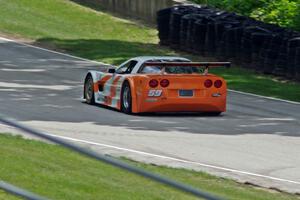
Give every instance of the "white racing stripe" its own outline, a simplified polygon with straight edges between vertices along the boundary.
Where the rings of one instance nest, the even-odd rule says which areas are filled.
[[[248,172],[234,169],[217,166],[198,162],[181,159],[176,158],[172,157],[155,154],[149,153],[147,152],[130,149],[106,144],[93,142],[69,137],[56,135],[52,134],[46,134],[53,137],[54,137],[63,139],[71,141],[83,143],[98,146],[114,149],[121,151],[129,152],[137,154],[155,157],[167,160],[177,161],[178,162],[196,165],[209,168],[214,169],[220,170],[237,174],[241,174],[246,175],[263,178],[272,180],[277,181],[295,184],[300,185],[300,182],[286,179],[269,176],[265,175]]]
[[[118,106],[118,101],[120,100],[121,92],[121,88],[124,81],[125,77],[122,76],[118,81],[115,87],[116,87],[116,94],[113,98],[112,96],[112,107],[113,107],[117,108]]]

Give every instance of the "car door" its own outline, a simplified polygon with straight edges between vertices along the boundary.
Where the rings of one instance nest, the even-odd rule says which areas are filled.
[[[131,60],[123,64],[117,68],[115,73],[112,76],[106,83],[104,87],[104,94],[106,97],[106,104],[116,108],[118,108],[119,104],[121,90],[124,79],[125,81],[125,76],[131,73],[133,69],[138,62],[135,60]]]

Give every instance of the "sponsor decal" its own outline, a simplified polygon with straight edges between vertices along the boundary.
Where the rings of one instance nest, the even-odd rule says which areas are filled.
[[[148,95],[150,97],[157,97],[161,96],[162,92],[162,90],[149,90]]]
[[[214,93],[213,92],[212,97],[220,97],[222,95],[219,93]]]

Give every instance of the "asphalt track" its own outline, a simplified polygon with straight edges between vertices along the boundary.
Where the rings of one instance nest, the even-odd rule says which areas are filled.
[[[99,106],[92,106],[85,104],[82,100],[82,82],[87,69],[97,69],[101,64],[17,43],[0,38],[0,114],[13,118],[23,123],[103,153],[118,156],[125,156],[140,161],[177,167],[183,167],[198,170],[203,170],[210,173],[270,188],[274,188],[300,194],[300,104],[230,91],[228,99],[228,111],[219,117],[212,117],[201,114],[166,114],[126,115],[115,110]],[[0,124],[0,132],[7,132],[18,133],[17,131],[6,126]]]

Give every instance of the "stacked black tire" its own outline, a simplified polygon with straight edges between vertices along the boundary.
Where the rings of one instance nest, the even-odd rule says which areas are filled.
[[[189,5],[185,6],[176,6],[164,9],[157,12],[157,20],[160,42],[161,45],[166,45],[176,49],[194,53],[199,55],[212,56],[220,59],[233,61],[246,68],[250,68],[263,73],[288,77],[288,78],[300,80],[300,33],[262,22],[246,17],[212,8],[206,6],[194,5]]]

